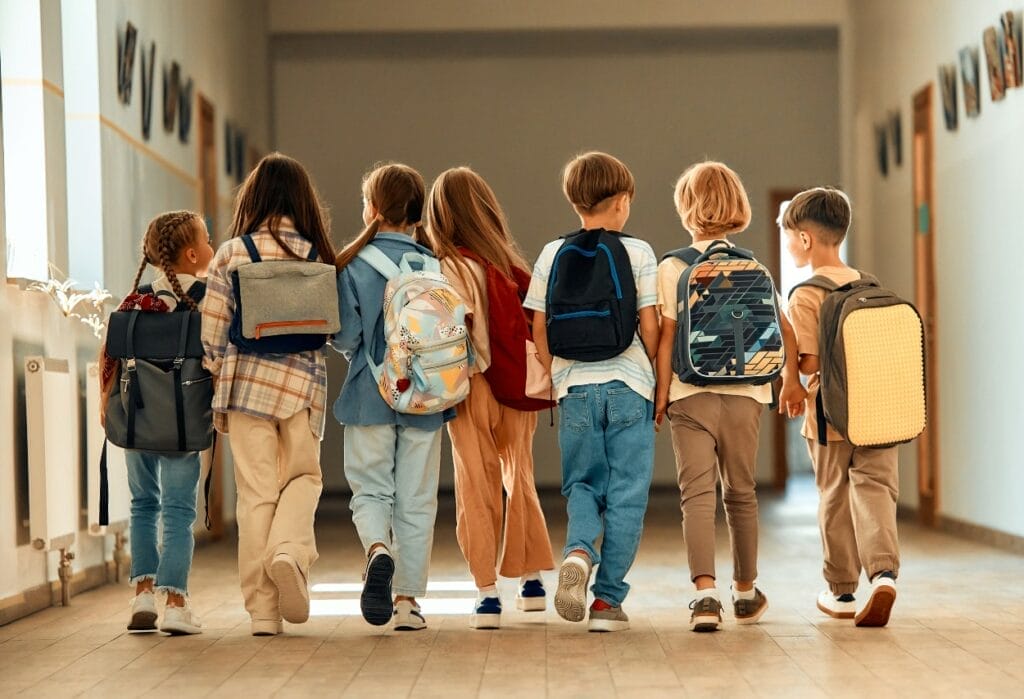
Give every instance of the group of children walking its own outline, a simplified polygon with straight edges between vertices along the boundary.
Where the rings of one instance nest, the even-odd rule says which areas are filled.
[[[212,409],[216,430],[229,438],[238,490],[239,576],[253,635],[274,635],[309,618],[309,571],[317,557],[313,519],[322,487],[320,452],[327,402],[327,375],[323,348],[289,352],[245,352],[234,339],[241,316],[238,269],[254,260],[335,264],[341,329],[325,339],[350,362],[333,414],[344,430],[344,470],[352,491],[352,517],[366,556],[360,607],[368,623],[415,631],[427,625],[417,600],[425,594],[436,513],[442,428],[446,426],[453,446],[458,543],[479,591],[471,626],[498,629],[503,611],[497,576],[518,578],[516,607],[543,612],[548,599],[541,573],[556,566],[534,481],[532,444],[538,412],[558,403],[563,495],[567,500],[568,526],[553,604],[559,616],[598,631],[628,630],[626,577],[639,548],[653,468],[655,431],[668,419],[675,454],[693,600],[690,628],[716,631],[724,621],[715,562],[716,487],[720,484],[733,555],[731,602],[737,624],[756,623],[769,605],[757,583],[758,515],[754,471],[761,414],[774,401],[792,418],[814,405],[819,365],[819,310],[827,292],[810,286],[796,289],[789,306],[792,323],[780,309],[769,277],[762,307],[775,324],[753,339],[754,355],[730,354],[731,382],[709,380],[701,360],[680,358],[680,339],[712,334],[691,324],[696,306],[739,327],[747,309],[721,302],[720,291],[759,277],[738,273],[684,297],[701,264],[722,254],[748,272],[758,265],[727,240],[750,224],[750,207],[739,176],[720,162],[697,163],[681,174],[673,202],[692,244],[659,260],[648,243],[624,233],[636,185],[628,167],[610,155],[590,151],[571,160],[563,171],[563,191],[580,220],[580,229],[545,245],[531,272],[493,191],[479,174],[465,167],[446,170],[428,190],[420,173],[400,163],[376,167],[362,181],[364,231],[336,254],[318,196],[303,166],[280,153],[264,157],[240,187],[229,239],[214,256],[202,218],[184,211],[161,215],[147,229],[139,278],[148,263],[161,270],[153,289],[169,289],[176,302],[201,307],[204,362],[214,382]],[[819,444],[814,409],[808,409],[805,429],[821,496],[820,518],[828,589],[816,601],[823,613],[871,627],[888,623],[898,569],[895,448],[855,448],[834,430]],[[168,592],[163,632],[198,633],[202,628],[189,607],[187,586],[199,469],[198,453],[128,452],[132,500],[132,581],[137,585],[129,630],[156,630],[154,589]],[[794,262],[842,284],[859,277],[837,253],[851,221],[849,201],[838,189],[816,188],[797,195],[780,220]],[[854,594],[863,568],[872,591],[858,613]],[[116,399],[118,366],[104,370],[107,391]],[[206,272],[205,297],[189,292]],[[156,520],[162,513],[162,551],[156,545]],[[127,307],[139,308],[138,279]],[[712,338],[703,358],[715,354],[720,338]],[[783,380],[777,397],[771,387],[776,375]]]

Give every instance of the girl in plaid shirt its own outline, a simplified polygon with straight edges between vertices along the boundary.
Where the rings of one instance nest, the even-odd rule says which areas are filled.
[[[251,614],[253,636],[274,635],[282,632],[282,618],[294,624],[306,621],[309,615],[308,570],[318,556],[314,536],[314,516],[323,484],[319,460],[326,401],[326,367],[322,350],[285,354],[245,354],[229,341],[229,328],[236,308],[232,288],[232,271],[251,260],[240,237],[250,232],[263,260],[306,259],[314,246],[319,260],[334,261],[328,221],[307,171],[297,161],[277,153],[265,157],[248,176],[237,196],[229,240],[220,247],[209,268],[207,292],[203,305],[203,336],[207,366],[217,381],[213,405],[216,429],[227,434],[233,455],[238,497],[239,573],[246,609]]]

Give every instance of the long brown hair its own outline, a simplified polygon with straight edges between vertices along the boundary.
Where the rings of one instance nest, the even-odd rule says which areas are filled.
[[[165,213],[157,216],[149,223],[142,242],[142,259],[132,286],[132,293],[137,293],[140,280],[148,264],[161,269],[169,281],[176,296],[192,310],[198,310],[197,305],[193,299],[184,292],[173,268],[174,264],[184,249],[196,243],[199,230],[197,223],[202,221],[200,215],[192,211],[180,210]]]
[[[338,253],[335,263],[339,270],[347,266],[381,229],[382,224],[402,228],[415,226],[414,240],[424,244],[427,238],[422,221],[425,196],[425,183],[419,172],[408,166],[397,162],[377,166],[365,175],[362,182],[362,196],[379,214],[361,232]]]
[[[529,272],[529,267],[508,229],[507,220],[492,189],[480,175],[467,167],[456,167],[441,173],[431,187],[427,209],[427,235],[432,248],[439,259],[450,257],[465,267],[465,260],[458,248],[465,247],[499,269],[508,277],[512,278],[512,267]]]
[[[232,238],[257,231],[265,222],[270,233],[289,257],[303,259],[282,240],[279,233],[281,220],[286,217],[290,218],[299,234],[315,246],[321,260],[328,262],[334,259],[335,252],[329,236],[329,218],[321,203],[315,187],[306,169],[297,161],[276,151],[262,158],[243,183],[236,197],[233,220],[229,230]]]

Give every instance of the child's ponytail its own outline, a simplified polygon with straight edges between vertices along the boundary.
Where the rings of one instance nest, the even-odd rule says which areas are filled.
[[[346,245],[336,257],[335,264],[339,271],[347,266],[381,229],[383,224],[396,228],[415,227],[414,240],[425,245],[427,238],[422,219],[426,193],[423,178],[417,171],[406,165],[394,163],[376,167],[365,176],[362,185],[363,198],[376,209],[377,215],[356,238]]]

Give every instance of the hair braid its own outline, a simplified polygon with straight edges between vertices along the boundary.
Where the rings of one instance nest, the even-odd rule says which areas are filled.
[[[138,293],[138,289],[140,282],[148,263],[145,253],[144,251],[143,254],[142,259],[136,275],[135,276],[132,286],[131,293]]]

